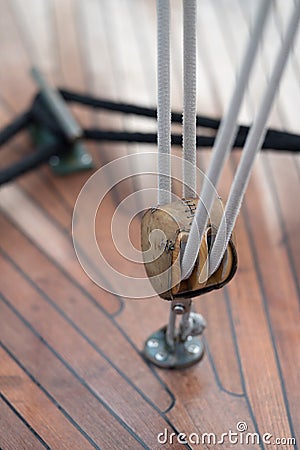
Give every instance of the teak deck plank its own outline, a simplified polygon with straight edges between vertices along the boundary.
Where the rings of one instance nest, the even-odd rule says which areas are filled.
[[[37,449],[50,448],[40,437],[29,425],[11,404],[7,400],[1,393],[0,412],[0,445],[3,450],[13,450],[16,448],[25,450],[28,449]]]
[[[1,357],[1,375],[2,385],[1,387],[3,394],[11,403],[21,416],[23,416],[43,440],[52,448],[83,448],[89,449],[94,447],[83,437],[73,424],[69,422],[59,410],[30,378],[23,370],[10,356],[2,347],[0,351]]]
[[[115,431],[115,435],[116,445],[123,446],[125,441],[128,449],[137,444],[134,437],[130,436],[117,418],[105,408],[93,394],[63,363],[39,338],[34,329],[30,328],[26,322],[13,311],[11,305],[1,302],[1,313],[7,322],[20,331],[17,335],[13,332],[13,328],[5,326],[3,332],[3,338],[4,344],[8,349],[20,362],[26,369],[34,379],[51,397],[52,402],[56,404],[66,415],[72,418],[80,429],[89,436],[94,443],[101,448],[107,448],[110,442],[112,427]],[[47,365],[44,371],[40,364],[47,360]],[[40,358],[35,358],[37,353]]]
[[[17,248],[22,249],[19,253],[19,257],[14,260],[18,270],[34,284],[35,288],[46,296],[49,289],[49,278],[55,282],[50,297],[51,302],[59,308],[84,334],[106,357],[114,359],[115,355],[120,355],[116,362],[116,366],[135,383],[142,388],[144,393],[150,397],[162,410],[166,409],[169,405],[171,401],[170,397],[161,387],[145,363],[140,358],[131,344],[111,320],[100,309],[96,307],[95,302],[88,301],[87,294],[74,285],[73,280],[66,278],[58,268],[53,266],[50,261],[19,233],[10,227],[9,233]],[[107,347],[105,336],[109,335],[118,336]],[[11,260],[13,253],[10,248],[3,246],[2,249]],[[28,261],[34,261],[34,275],[27,270],[28,265]],[[137,368],[133,365],[128,365],[128,357],[131,361],[137,358]],[[9,226],[6,222],[0,221],[3,229]],[[44,270],[46,267],[47,277],[44,276]],[[99,323],[101,323],[101,329],[99,329]],[[42,267],[43,271],[38,269]]]
[[[76,259],[71,232],[72,213],[78,194],[94,170],[64,177],[55,176],[46,165],[0,189],[0,274],[1,284],[0,319],[0,448],[4,450],[35,449],[160,449],[232,449],[236,448],[267,449],[268,445],[222,443],[177,444],[177,433],[214,433],[218,435],[235,429],[238,422],[245,421],[249,432],[270,433],[276,438],[296,438],[296,443],[271,445],[277,449],[296,449],[300,441],[300,311],[300,216],[299,212],[300,156],[268,153],[258,157],[236,228],[236,236],[239,264],[236,276],[227,287],[195,299],[195,309],[203,314],[209,324],[205,333],[206,355],[200,364],[183,371],[159,370],[145,362],[141,354],[145,339],[155,330],[167,323],[169,304],[157,297],[140,300],[127,299],[101,289],[89,279]],[[27,72],[34,61],[53,84],[106,98],[152,106],[156,103],[155,43],[156,23],[155,2],[146,0],[92,0],[86,1],[58,0],[0,1],[0,57],[3,70],[0,75],[0,121],[3,126],[28,105],[36,90]],[[258,2],[233,2],[201,0],[199,4],[199,38],[198,63],[199,113],[215,117],[221,116],[228,101],[253,11]],[[107,195],[96,218],[96,233],[106,258],[127,275],[144,276],[144,269],[121,258],[115,250],[111,239],[110,220],[119,202],[135,191],[149,187],[148,177],[139,177],[122,183]],[[270,119],[271,126],[299,133],[299,52],[294,51]],[[276,2],[275,15],[259,56],[258,73],[246,97],[240,120],[250,123],[267,78],[267,73],[279,34],[279,26],[289,10]],[[155,132],[155,121],[112,113],[98,112],[71,105],[72,110],[83,126]],[[182,102],[181,0],[172,0],[172,107],[180,111]],[[87,144],[95,162],[95,170],[118,157],[138,152],[155,151],[155,145]],[[1,168],[32,150],[30,137],[24,133],[0,151]],[[219,189],[225,200],[240,156],[238,151],[228,160]],[[200,168],[206,170],[211,150],[201,149],[196,156]],[[140,217],[135,217],[130,230],[134,243],[139,243]],[[166,429],[169,437],[174,432],[173,443],[159,444],[156,437]],[[114,290],[113,280],[106,280]],[[173,154],[182,155],[177,147]],[[300,46],[299,35],[295,47]]]

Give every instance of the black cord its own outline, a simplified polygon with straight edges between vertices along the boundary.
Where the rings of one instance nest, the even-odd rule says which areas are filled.
[[[58,155],[66,152],[66,146],[65,142],[60,144],[55,144],[45,145],[39,148],[33,153],[24,157],[22,160],[0,171],[0,185],[12,181],[16,178],[25,173],[32,170],[37,167],[43,163],[48,161],[50,157],[54,155]]]
[[[32,154],[28,155],[22,160],[0,171],[0,184],[8,182],[47,161],[51,156],[65,154],[69,152],[71,148],[56,117],[52,113],[39,92],[34,99],[31,109],[18,117],[0,132],[0,145],[5,143],[16,134],[30,125],[34,125],[46,130],[56,138],[57,143],[41,146]],[[60,93],[67,102],[74,102],[95,108],[128,114],[133,114],[156,119],[156,109],[118,102],[113,102],[66,90],[60,89]],[[83,129],[82,138],[90,140],[114,142],[130,142],[156,144],[158,136],[154,133],[149,133],[92,129]],[[262,148],[266,150],[273,150],[299,152],[300,148],[300,135],[268,129]],[[197,116],[197,125],[203,128],[218,130],[221,120],[202,116]],[[233,148],[243,148],[249,131],[248,126],[240,126]],[[215,136],[205,136],[197,135],[197,148],[213,147],[215,140]],[[171,139],[172,144],[180,146],[182,142],[182,136],[178,134],[172,134]],[[171,120],[175,123],[182,123],[182,113],[173,112]]]
[[[152,118],[156,118],[157,112],[156,108],[143,107],[131,104],[118,102],[114,102],[93,97],[86,94],[81,94],[63,89],[58,90],[67,102],[73,102],[99,109],[103,109],[126,114],[132,114]],[[83,135],[88,139],[93,139],[101,141],[121,141],[143,143],[157,143],[157,135],[149,133],[137,133],[118,131],[86,129]],[[262,148],[283,151],[294,151],[298,152],[300,149],[300,136],[291,133],[270,129],[267,132]],[[220,123],[220,119],[214,119],[200,115],[196,115],[196,122],[197,126],[214,130],[218,130]],[[238,130],[234,146],[240,148],[244,146],[250,127],[241,125]],[[197,147],[213,147],[215,137],[197,136]],[[172,112],[171,117],[173,123],[182,123],[182,114],[177,112]],[[182,139],[180,135],[172,134],[172,145],[182,145]]]
[[[2,130],[0,134],[0,146],[7,142],[9,140],[15,135],[22,130],[28,126],[31,120],[31,112],[29,111],[17,116],[17,117],[14,121]]]
[[[155,118],[157,117],[157,109],[148,107],[143,107],[127,103],[118,102],[114,102],[93,97],[86,94],[81,94],[71,91],[63,89],[58,89],[63,98],[68,102],[73,102],[92,107],[97,109],[101,109],[128,114],[140,115],[144,117]],[[196,126],[217,130],[220,124],[219,119],[213,119],[203,116],[198,115],[196,118]],[[182,113],[172,111],[171,117],[172,123],[182,123]]]
[[[88,129],[84,129],[84,138],[90,140],[114,142],[120,142],[157,144],[157,134],[152,133],[121,132],[110,130]],[[274,130],[268,130],[262,149],[265,150],[271,150],[297,152],[300,150],[300,136],[281,132]],[[213,147],[215,141],[215,137],[203,136],[197,136],[196,141],[197,148],[202,148]],[[237,134],[233,149],[238,149],[243,147],[245,143],[249,129],[245,132],[243,131]],[[172,145],[181,146],[182,144],[182,136],[178,134],[172,134],[171,140]]]

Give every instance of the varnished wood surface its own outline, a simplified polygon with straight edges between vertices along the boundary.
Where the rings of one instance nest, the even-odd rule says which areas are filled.
[[[88,278],[77,261],[72,244],[71,231],[72,211],[79,191],[92,172],[58,178],[45,166],[2,188],[0,192],[1,215],[0,270],[1,284],[0,449],[100,449],[270,448],[266,445],[219,444],[207,445],[158,444],[157,435],[167,429],[169,433],[222,433],[236,430],[237,422],[246,421],[249,432],[270,433],[275,438],[294,438],[300,443],[300,282],[299,156],[267,153],[259,156],[236,228],[239,269],[234,279],[226,288],[195,299],[196,309],[204,315],[208,323],[205,337],[207,352],[201,364],[184,371],[160,371],[145,363],[140,353],[146,337],[167,322],[168,304],[159,299],[128,300],[102,290]],[[149,105],[155,104],[155,2],[151,0],[0,0],[0,117],[2,126],[27,107],[36,88],[27,73],[34,60],[55,84],[113,99]],[[217,117],[221,115],[233,84],[235,72],[247,34],[248,8],[257,3],[222,0],[212,2],[199,0],[199,112]],[[271,125],[299,133],[299,63],[296,50],[286,72],[281,91],[270,120]],[[271,28],[261,52],[259,70],[242,111],[241,120],[250,121],[264,84],[281,24],[286,20],[287,1],[284,8],[277,2]],[[77,106],[74,111],[85,126],[154,130],[155,124],[147,120],[102,113],[97,115]],[[180,3],[172,0],[173,13],[173,106],[181,108]],[[143,186],[143,181],[130,180],[106,199],[106,212],[98,229],[98,239],[105,242],[109,253],[110,218],[120,199]],[[121,144],[89,145],[98,168],[119,156],[155,148]],[[1,167],[30,151],[31,142],[25,134],[1,150]],[[227,165],[219,192],[226,197],[238,159],[236,152]],[[209,151],[199,150],[198,163],[203,170],[207,166]],[[133,225],[133,239],[139,241],[139,221]],[[123,269],[133,274],[141,272],[129,263]],[[279,444],[272,448],[290,449],[298,446]]]

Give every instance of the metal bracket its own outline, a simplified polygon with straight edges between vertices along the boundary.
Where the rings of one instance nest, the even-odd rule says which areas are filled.
[[[152,334],[145,342],[143,353],[146,359],[161,368],[186,368],[200,361],[204,355],[205,348],[202,340],[200,336],[206,325],[205,321],[202,316],[194,313],[191,317],[191,299],[177,299],[172,301],[169,321],[168,325]],[[181,314],[182,318],[178,330],[176,330],[176,316]],[[192,322],[196,319],[196,323]]]
[[[55,173],[60,175],[64,175],[78,171],[89,169],[93,168],[93,162],[92,158],[81,141],[83,133],[81,128],[71,113],[64,100],[58,91],[50,86],[42,74],[37,68],[33,67],[31,71],[32,76],[39,88],[42,98],[59,125],[62,132],[67,141],[70,145],[70,150],[64,156],[59,155],[51,157],[49,163]],[[32,128],[32,133],[34,140],[40,145],[55,143],[59,140],[54,133],[43,127],[36,126]]]
[[[91,169],[94,167],[91,155],[87,152],[85,147],[79,139],[73,143],[68,152],[63,155],[55,155],[50,158],[49,163],[54,173],[58,175],[65,175],[79,171]],[[55,134],[51,132],[47,129],[33,124],[30,128],[30,133],[35,142],[39,145],[58,144],[60,141]]]

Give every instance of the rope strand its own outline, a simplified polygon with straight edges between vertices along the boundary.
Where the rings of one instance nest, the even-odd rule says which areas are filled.
[[[183,90],[184,94],[183,103],[183,181],[183,196],[186,198],[196,196],[196,107],[196,72],[197,68],[196,49],[196,31],[197,13],[196,0],[183,0],[183,39],[184,55]],[[191,164],[185,164],[186,161]]]
[[[251,172],[256,156],[260,149],[266,132],[266,124],[282,74],[294,40],[299,25],[300,15],[300,0],[296,0],[294,9],[291,14],[282,43],[277,56],[269,82],[267,86],[257,114],[246,141],[245,147],[236,173],[231,188],[223,217],[214,242],[210,256],[210,265],[209,274],[211,275],[217,269],[220,264],[231,236],[242,202],[249,180]]]
[[[238,127],[237,122],[238,115],[247,85],[265,23],[271,4],[271,0],[263,0],[260,5],[257,11],[253,31],[250,37],[242,63],[239,75],[237,81],[229,106],[228,110],[220,126],[214,146],[207,174],[204,181],[200,198],[187,243],[182,262],[182,271],[184,278],[188,278],[193,268],[198,255],[200,244],[205,231],[210,213],[216,194],[215,190],[227,157],[234,142]]]
[[[157,111],[158,133],[158,203],[161,205],[171,202],[171,163],[170,159],[171,145],[171,117],[170,94],[170,4],[169,0],[157,0],[157,84],[158,88],[157,93]]]

